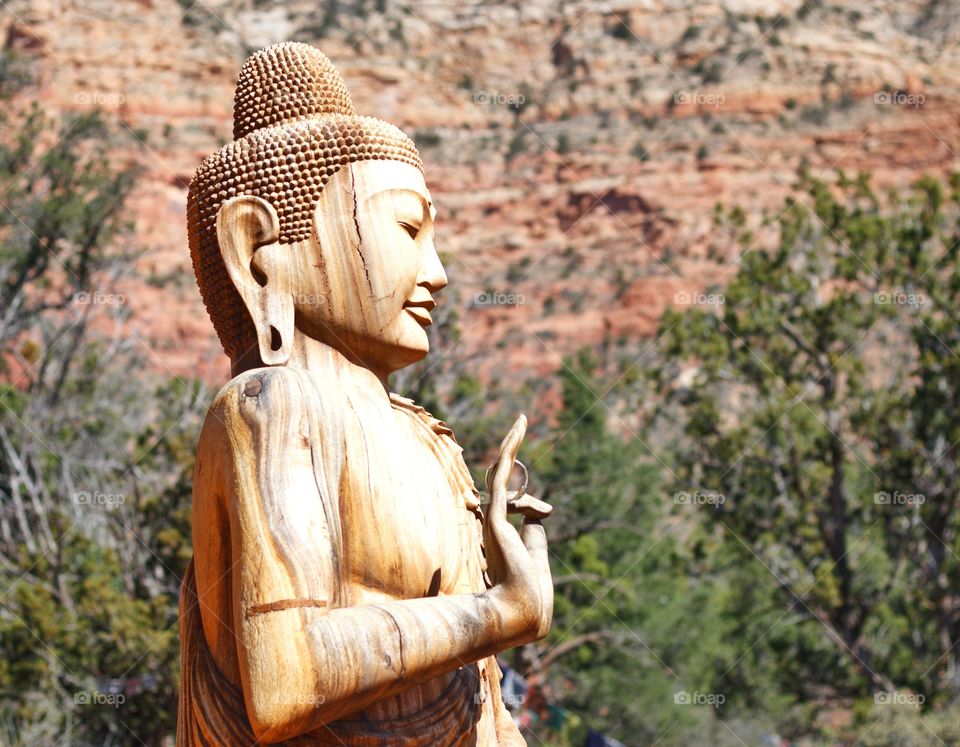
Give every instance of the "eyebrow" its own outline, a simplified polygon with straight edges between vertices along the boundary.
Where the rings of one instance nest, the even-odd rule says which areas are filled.
[[[430,216],[431,220],[435,220],[436,210],[432,202],[427,200],[421,193],[413,189],[402,187],[394,187],[381,190],[365,198],[369,200],[381,194],[389,192],[398,192],[407,193],[415,196],[419,201],[423,207],[426,213]]]

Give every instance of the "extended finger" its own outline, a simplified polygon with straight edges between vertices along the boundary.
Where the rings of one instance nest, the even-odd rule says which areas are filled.
[[[519,450],[520,445],[526,433],[527,421],[524,414],[520,414],[503,440],[500,447],[498,458],[492,481],[492,489],[495,494],[497,490],[505,490]]]
[[[553,506],[531,495],[525,493],[518,497],[509,499],[507,503],[507,509],[508,513],[519,513],[528,518],[542,519],[548,517],[552,512]]]

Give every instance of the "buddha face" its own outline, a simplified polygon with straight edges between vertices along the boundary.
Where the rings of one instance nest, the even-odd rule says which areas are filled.
[[[348,164],[331,177],[314,208],[314,236],[292,250],[289,286],[293,299],[296,327],[302,334],[321,341],[378,373],[389,373],[422,359],[429,349],[426,327],[432,324],[431,311],[437,304],[432,295],[448,283],[434,245],[433,219],[435,214],[421,171],[399,161],[368,160]]]
[[[269,203],[257,197],[244,196],[225,202],[218,215],[218,237],[224,262],[256,325],[262,361],[269,364],[281,364],[304,337],[324,343],[382,377],[423,358],[429,349],[426,327],[432,323],[431,312],[436,305],[433,294],[448,283],[433,242],[433,220],[435,213],[421,171],[400,161],[368,160],[345,165],[329,179],[315,206],[311,239],[280,245],[277,213]]]

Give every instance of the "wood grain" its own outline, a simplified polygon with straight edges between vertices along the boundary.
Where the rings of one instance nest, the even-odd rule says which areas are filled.
[[[389,374],[426,356],[434,295],[448,282],[432,242],[435,211],[421,171],[410,161],[371,158],[341,164],[314,202],[310,238],[282,243],[282,220],[275,204],[253,193],[225,198],[216,213],[216,234],[223,264],[254,332],[250,350],[232,352],[235,377],[221,390],[210,409],[198,445],[193,487],[194,558],[185,579],[181,600],[182,669],[178,745],[520,745],[525,744],[500,697],[496,652],[543,637],[549,629],[553,600],[543,518],[550,507],[528,495],[509,504],[526,515],[519,533],[507,519],[507,481],[527,426],[522,414],[505,438],[488,487],[491,498],[485,512],[452,430],[413,402],[389,392]]]

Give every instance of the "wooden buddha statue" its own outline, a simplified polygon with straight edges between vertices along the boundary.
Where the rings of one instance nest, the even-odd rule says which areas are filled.
[[[553,596],[543,525],[551,507],[526,494],[508,497],[507,482],[527,424],[522,414],[508,433],[487,483],[491,501],[484,509],[451,430],[416,404],[389,391],[389,375],[425,357],[435,293],[448,283],[432,241],[435,213],[414,142],[389,123],[357,115],[342,79],[325,55],[308,45],[285,43],[255,53],[242,68],[236,92],[234,141],[203,161],[189,187],[188,218],[191,255],[203,300],[231,363],[233,379],[219,392],[207,416],[198,447],[193,486],[194,557],[184,581],[181,600],[182,666],[178,745],[516,745],[525,744],[500,698],[496,652],[546,636],[551,619]],[[508,510],[525,515],[519,532],[507,519]]]

